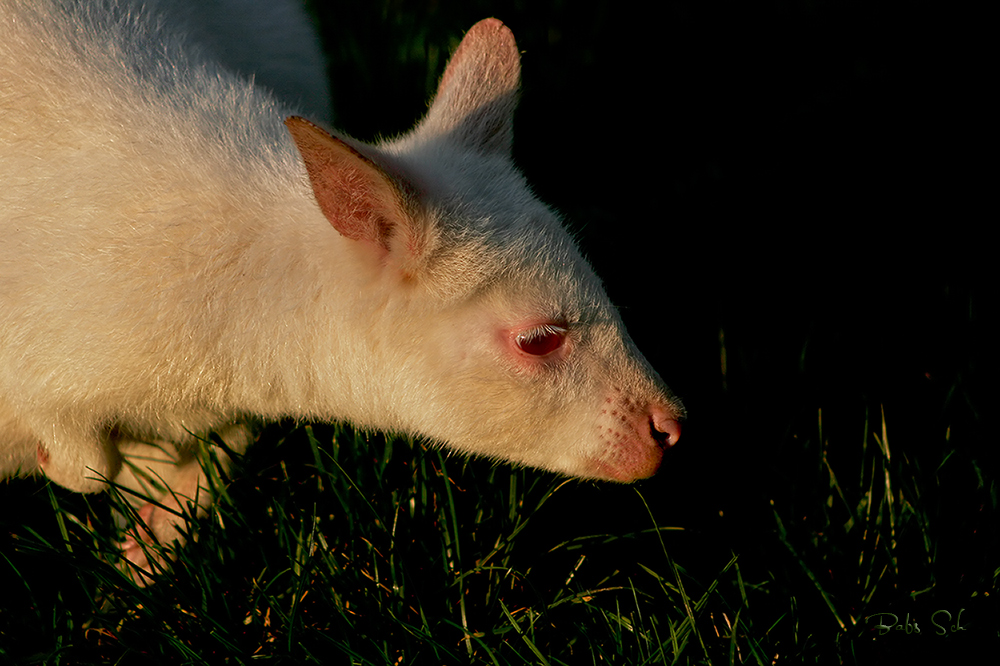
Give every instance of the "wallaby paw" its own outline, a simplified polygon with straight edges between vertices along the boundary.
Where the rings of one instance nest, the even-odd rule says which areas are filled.
[[[155,576],[166,571],[187,539],[187,527],[192,520],[205,516],[213,498],[212,486],[220,481],[219,472],[229,465],[229,455],[223,450],[213,449],[210,456],[198,457],[203,441],[195,441],[180,445],[163,441],[151,443],[124,440],[120,445],[124,460],[122,471],[115,480],[115,488],[132,508],[119,513],[119,526],[125,530],[124,539],[119,543],[122,569],[137,585],[144,586],[153,582]],[[234,424],[217,433],[226,444],[227,450],[244,451],[252,440],[253,428],[243,424]]]
[[[145,586],[154,582],[156,575],[166,572],[175,556],[177,549],[183,546],[186,540],[181,528],[186,523],[186,517],[180,504],[175,496],[169,495],[160,504],[148,503],[139,508],[136,521],[126,532],[125,537],[119,544],[121,555],[120,567],[137,586]]]

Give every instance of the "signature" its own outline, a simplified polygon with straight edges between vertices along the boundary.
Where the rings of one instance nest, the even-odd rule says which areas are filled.
[[[878,635],[884,635],[892,631],[902,631],[906,634],[922,634],[916,617],[911,620],[909,613],[906,614],[904,622],[900,622],[898,616],[892,613],[877,613],[866,617],[866,621],[882,617],[886,618],[886,622],[880,621],[873,626],[878,629]],[[930,622],[935,628],[934,635],[943,636],[960,631],[964,631],[968,628],[961,625],[964,608],[960,608],[953,624],[949,624],[952,620],[952,614],[946,610],[936,610],[930,617]],[[944,624],[939,623],[940,619]]]

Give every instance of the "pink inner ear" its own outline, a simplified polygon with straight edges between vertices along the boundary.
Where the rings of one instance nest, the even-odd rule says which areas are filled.
[[[333,227],[348,239],[367,241],[388,251],[390,237],[401,227],[410,223],[408,216],[404,213],[402,203],[403,195],[395,184],[379,167],[346,144],[305,119],[292,116],[285,121],[304,161],[312,186],[316,202]]]

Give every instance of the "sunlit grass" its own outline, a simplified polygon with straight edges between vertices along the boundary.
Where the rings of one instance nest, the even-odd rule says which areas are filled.
[[[854,440],[825,433],[823,411],[798,439],[797,459],[782,462],[797,474],[783,499],[772,501],[751,543],[733,539],[722,552],[706,549],[726,542],[708,526],[660,524],[670,511],[647,502],[647,486],[617,487],[614,497],[623,510],[644,513],[643,528],[618,531],[601,521],[599,531],[563,530],[567,509],[600,487],[532,471],[474,462],[405,440],[369,435],[339,426],[272,426],[230,473],[220,472],[208,441],[203,461],[212,478],[216,502],[206,517],[187,522],[188,543],[153,586],[134,586],[118,562],[114,513],[132,511],[125,499],[110,492],[85,498],[39,482],[19,482],[3,489],[28,507],[23,524],[9,516],[1,566],[5,588],[2,655],[28,664],[111,663],[140,656],[169,663],[221,663],[265,658],[298,663],[406,664],[780,663],[784,658],[818,663],[834,652],[846,663],[863,663],[877,645],[869,617],[923,599],[941,600],[939,552],[957,533],[943,503],[956,501],[953,475],[982,482],[963,491],[995,517],[996,488],[972,459],[963,461],[942,432],[940,454],[912,461],[881,409],[857,420]],[[980,577],[971,590],[982,599],[993,591],[989,571],[967,571]]]

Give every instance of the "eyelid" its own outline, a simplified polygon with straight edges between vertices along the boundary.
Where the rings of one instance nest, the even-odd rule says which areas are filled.
[[[521,332],[517,335],[517,340],[531,339],[548,335],[557,335],[564,336],[569,331],[567,326],[555,324],[548,323],[536,326]]]

